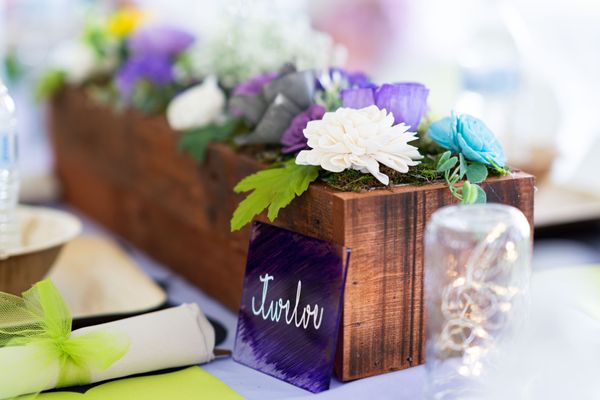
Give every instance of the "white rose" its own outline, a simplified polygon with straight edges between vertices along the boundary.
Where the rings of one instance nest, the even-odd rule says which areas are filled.
[[[168,122],[171,128],[179,131],[202,127],[216,121],[223,114],[226,100],[225,95],[218,85],[215,77],[209,75],[202,83],[188,89],[175,97],[169,104],[167,108],[167,116]]]
[[[416,147],[407,143],[417,139],[415,132],[408,132],[409,127],[402,123],[394,126],[394,118],[392,114],[373,106],[361,109],[340,108],[334,112],[327,112],[321,120],[310,121],[304,130],[304,134],[308,141],[308,145],[312,149],[300,151],[296,159],[296,163],[302,165],[319,165],[328,171],[339,172],[351,168],[365,173],[369,172],[385,185],[389,184],[389,177],[379,171],[379,162],[399,172],[404,173],[408,172],[410,166],[415,166],[422,157]]]
[[[99,60],[93,49],[91,47],[80,40],[71,40],[62,43],[52,54],[50,63],[52,67],[61,70],[65,72],[67,81],[72,84],[81,84],[86,80],[100,73],[109,71],[114,66],[115,62],[108,57],[103,60]]]

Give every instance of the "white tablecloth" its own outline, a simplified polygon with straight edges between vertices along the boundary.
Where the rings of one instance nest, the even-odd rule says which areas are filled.
[[[600,370],[600,278],[598,282],[598,298],[590,300],[593,307],[583,313],[569,303],[582,291],[580,286],[569,284],[565,278],[566,268],[556,269],[552,268],[569,265],[569,261],[590,262],[596,261],[597,253],[569,242],[548,242],[548,246],[538,244],[534,258],[533,299],[533,322],[519,351],[520,364],[526,372],[508,378],[516,385],[535,384],[538,394],[521,397],[528,400],[554,400],[571,398],[579,400],[600,400],[600,380],[595,378]],[[423,398],[423,388],[425,380],[425,370],[422,366],[343,384],[334,378],[330,390],[317,394],[313,394],[239,364],[230,359],[217,360],[202,367],[223,381],[247,399],[319,399],[418,400]],[[124,244],[125,248],[146,273],[166,288],[172,303],[191,302],[198,303],[208,316],[225,324],[229,335],[219,348],[233,349],[237,315],[208,296],[187,281],[131,246]],[[86,233],[109,234],[83,217]],[[520,379],[529,374],[536,376],[532,380]],[[557,250],[563,257],[556,257]]]

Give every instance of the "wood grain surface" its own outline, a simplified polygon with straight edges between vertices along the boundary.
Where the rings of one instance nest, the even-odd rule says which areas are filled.
[[[229,219],[242,196],[233,194],[232,188],[241,179],[262,167],[257,162],[221,144],[210,145],[205,164],[201,167],[177,151],[177,134],[169,129],[163,116],[146,117],[132,111],[119,115],[93,104],[81,90],[69,89],[54,99],[51,109],[51,130],[57,171],[64,185],[65,198],[71,203],[192,281],[206,292],[234,310],[238,309],[247,252],[249,229],[229,233]],[[276,225],[351,248],[352,252],[345,292],[342,325],[336,358],[336,374],[345,381],[414,366],[424,362],[423,237],[425,224],[436,209],[455,202],[445,185],[441,183],[422,186],[405,186],[360,193],[340,192],[320,184],[313,184],[306,193],[280,212]],[[532,224],[534,179],[531,175],[519,172],[507,177],[489,179],[483,186],[490,202],[501,202],[520,208]]]

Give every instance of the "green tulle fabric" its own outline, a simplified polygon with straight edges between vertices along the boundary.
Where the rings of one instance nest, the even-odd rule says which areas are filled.
[[[121,332],[103,331],[93,331],[79,335],[72,335],[72,317],[69,309],[60,293],[50,280],[46,279],[36,284],[20,297],[0,292],[0,375],[14,377],[8,382],[2,384],[14,384],[16,388],[23,382],[31,381],[33,375],[45,376],[45,379],[37,379],[36,388],[23,388],[24,392],[16,394],[38,393],[51,387],[63,387],[91,383],[94,370],[105,370],[126,354],[129,348],[129,337]]]

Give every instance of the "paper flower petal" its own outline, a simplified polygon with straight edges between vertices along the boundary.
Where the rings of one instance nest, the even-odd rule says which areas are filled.
[[[225,96],[222,90],[220,89],[214,76],[209,76],[202,83],[188,89],[174,98],[167,107],[167,119],[171,128],[179,131],[203,127],[219,118],[223,112],[225,104]]]
[[[171,61],[168,57],[162,56],[146,55],[148,56],[136,56],[131,58],[124,64],[121,67],[117,73],[116,82],[119,92],[123,98],[128,99],[131,95],[136,84],[143,79],[147,80],[157,85],[165,85],[173,80],[173,71]]]
[[[158,55],[162,56],[173,57],[193,44],[195,40],[194,36],[187,32],[171,26],[162,25],[160,26],[151,26],[142,28],[138,30],[129,38],[128,47],[131,53],[138,56],[145,55]]]
[[[419,164],[418,159],[422,158],[417,148],[407,144],[416,139],[414,132],[409,132],[406,125],[394,125],[394,119],[392,114],[373,105],[362,109],[341,108],[335,111],[324,114],[323,119],[310,121],[304,131],[308,144],[313,149],[300,151],[296,159],[296,163],[304,165],[318,165],[327,171],[338,172],[350,168],[364,172],[368,172],[385,185],[389,184],[389,177],[379,171],[379,162],[400,172],[407,172],[409,167]]]
[[[359,109],[370,106],[375,104],[375,101],[373,89],[369,88],[353,88],[341,91],[341,98],[343,107],[351,108],[355,109]]]
[[[263,95],[268,102],[274,101],[277,96],[281,94],[294,103],[301,109],[307,109],[314,101],[315,84],[316,78],[314,72],[310,70],[289,73],[275,80],[266,83],[263,87]]]
[[[393,84],[385,84],[379,87],[375,93],[375,103],[378,108],[387,110],[393,114],[396,124],[403,123],[409,126],[411,130],[416,131],[421,120],[426,110],[429,90],[423,85],[419,83],[397,83]]]
[[[282,152],[285,154],[293,153],[308,148],[307,144],[307,140],[303,132],[309,121],[321,119],[325,113],[325,108],[319,104],[314,104],[294,118],[284,133],[281,138],[281,143],[283,146]]]
[[[429,137],[443,147],[448,149],[455,153],[460,153],[469,160],[479,162],[488,165],[492,162],[501,167],[506,166],[506,157],[501,144],[487,126],[480,120],[469,115],[464,114],[459,117],[454,115],[442,119],[431,124],[428,131]]]
[[[430,138],[443,147],[455,153],[460,153],[460,147],[457,142],[456,131],[456,118],[450,117],[446,117],[442,119],[432,123],[429,125],[428,134]]]
[[[233,91],[233,96],[254,96],[259,94],[262,90],[264,85],[278,77],[279,73],[275,71],[273,72],[265,73],[252,78],[237,85]]]
[[[294,117],[302,111],[296,104],[285,97],[284,95],[280,94],[276,98],[269,106],[263,116],[259,123],[251,134],[236,137],[235,140],[238,145],[259,144],[280,143],[281,137],[283,133],[290,124]]]

